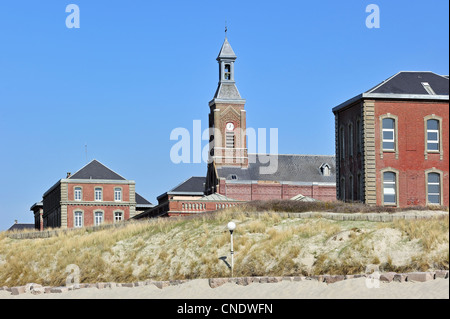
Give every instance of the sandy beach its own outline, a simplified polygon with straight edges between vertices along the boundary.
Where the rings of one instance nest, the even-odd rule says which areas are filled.
[[[206,279],[193,280],[180,285],[167,287],[160,289],[153,285],[129,288],[125,287],[118,287],[101,289],[95,288],[86,288],[59,293],[35,295],[28,293],[14,296],[9,292],[0,290],[0,299],[449,299],[449,280],[441,278],[426,282],[397,282],[385,283],[381,282],[379,288],[368,288],[365,277],[328,284],[312,280],[296,282],[283,281],[276,283],[256,283],[245,286],[240,286],[233,283],[228,283],[216,288],[211,288]]]

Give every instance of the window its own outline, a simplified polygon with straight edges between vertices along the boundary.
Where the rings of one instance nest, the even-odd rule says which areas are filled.
[[[382,147],[383,151],[395,151],[395,120],[391,118],[384,118],[382,121]]]
[[[433,151],[437,152],[440,150],[439,143],[440,143],[439,138],[440,134],[439,133],[439,121],[435,119],[429,119],[431,120],[427,120],[427,150],[433,152]]]
[[[349,179],[350,193],[349,199],[352,201],[354,200],[354,191],[353,176],[350,175]]]
[[[388,171],[383,173],[383,201],[385,205],[395,205],[397,204],[396,183],[396,173]]]
[[[421,83],[422,85],[429,95],[436,95],[436,94],[428,82],[423,82]]]
[[[227,131],[226,134],[226,148],[234,148],[235,144],[234,137],[234,132],[231,132]]]
[[[362,140],[361,141],[362,136],[361,127],[361,122],[359,118],[358,118],[356,122],[356,150],[357,152],[361,152]]]
[[[319,168],[323,176],[330,176],[331,174],[330,167],[328,163],[325,163],[321,165],[320,168]]]
[[[102,201],[102,188],[95,188],[95,201]]]
[[[123,220],[123,212],[115,212],[114,215],[114,220],[115,222],[119,222]]]
[[[81,201],[82,199],[82,188],[80,187],[75,187],[74,192],[74,200],[77,201]]]
[[[341,160],[345,158],[345,151],[344,134],[344,129],[342,126],[340,129],[339,144]]]
[[[74,212],[74,226],[75,228],[79,228],[83,226],[83,212],[79,211],[75,211],[77,212]]]
[[[428,173],[427,176],[427,189],[428,203],[431,204],[440,205],[441,203],[441,191],[440,178],[440,174],[438,173]]]
[[[349,156],[353,156],[353,125],[350,123],[348,127],[349,137],[348,136],[349,140]]]
[[[224,79],[226,80],[230,80],[231,78],[231,68],[230,64],[225,64],[225,68]]]
[[[95,211],[94,218],[94,224],[95,226],[99,225],[103,223],[103,212],[98,212],[100,211],[96,212]]]
[[[122,189],[120,188],[115,188],[114,191],[114,200],[117,201],[121,201],[122,199]]]
[[[356,189],[358,193],[356,197],[359,201],[363,202],[363,188],[361,176],[361,173],[358,173],[357,176],[357,189]]]

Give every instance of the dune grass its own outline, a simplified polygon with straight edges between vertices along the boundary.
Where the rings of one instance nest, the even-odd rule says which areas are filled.
[[[130,222],[124,227],[93,231],[83,229],[66,232],[60,232],[58,236],[42,239],[12,239],[0,232],[0,286],[10,286],[23,285],[31,282],[54,286],[64,285],[68,274],[66,267],[72,264],[80,268],[80,282],[129,282],[143,280],[166,280],[223,277],[230,276],[230,271],[225,262],[230,262],[230,235],[225,225],[232,219],[238,225],[234,235],[235,276],[275,276],[364,273],[367,264],[379,264],[384,270],[411,271],[434,269],[449,269],[449,217],[425,220],[404,220],[387,223],[346,221],[337,221],[318,218],[286,218],[272,212],[255,215],[233,210],[227,210],[188,218],[163,218],[140,222]]]

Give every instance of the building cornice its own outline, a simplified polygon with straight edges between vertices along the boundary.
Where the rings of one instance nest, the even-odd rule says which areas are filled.
[[[367,99],[376,99],[399,100],[420,100],[427,101],[425,100],[432,101],[449,101],[449,95],[440,95],[418,94],[399,94],[377,93],[362,93],[344,102],[337,106],[332,109],[333,113],[342,110],[360,100]]]

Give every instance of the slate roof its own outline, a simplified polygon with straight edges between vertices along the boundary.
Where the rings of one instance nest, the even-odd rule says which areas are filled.
[[[425,95],[429,94],[425,89],[422,83],[426,81],[437,95],[449,95],[449,82],[447,77],[431,72],[408,72],[404,71],[398,73],[369,90],[365,93],[379,93],[398,94]]]
[[[278,155],[278,168],[276,172],[272,174],[261,174],[261,167],[268,166],[268,164],[263,164],[257,154],[249,154],[249,164],[248,168],[244,168],[229,166],[216,167],[219,178],[224,178],[231,182],[252,181],[269,181],[288,182],[311,183],[336,183],[335,156],[327,155]],[[319,168],[325,163],[328,163],[330,168],[330,176],[324,176]],[[235,174],[235,179],[232,178]]]
[[[98,161],[94,159],[74,174],[69,177],[69,179],[90,179],[111,180],[126,180],[126,179],[110,169],[103,164]]]
[[[373,99],[399,99],[428,100],[449,101],[449,77],[426,71],[401,71],[375,86],[367,91],[356,96],[333,108],[332,111],[335,112],[340,110],[364,98]],[[433,94],[426,90],[423,83],[428,83],[434,93]]]
[[[135,193],[135,196],[136,204],[143,205],[151,205],[153,204],[139,194],[137,193]]]
[[[205,177],[197,177],[193,176],[195,177],[191,177],[180,184],[168,192],[169,193],[204,193],[204,191],[206,179]]]
[[[242,103],[245,103],[245,100],[243,100],[234,82],[228,83],[220,82],[214,96],[214,99],[227,100],[242,100]]]
[[[7,230],[10,231],[18,231],[28,229],[34,229],[35,227],[35,225],[33,224],[19,223],[15,223]]]
[[[236,56],[227,38],[225,38],[225,39],[218,56],[216,60],[229,58],[232,59],[236,59]]]
[[[204,177],[193,176],[184,181],[172,189],[167,192],[164,193],[157,197],[158,200],[166,195],[170,194],[183,195],[196,195],[200,196],[204,194],[206,178]]]

